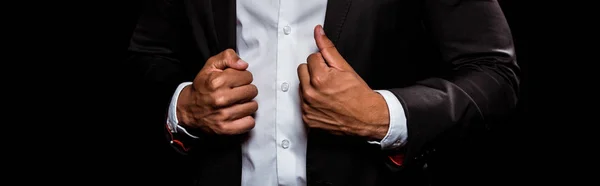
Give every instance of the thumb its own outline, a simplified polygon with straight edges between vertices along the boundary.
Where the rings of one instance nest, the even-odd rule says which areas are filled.
[[[244,70],[248,67],[248,63],[241,59],[239,57],[235,51],[231,49],[228,49],[215,56],[215,60],[212,64],[213,68],[223,70],[227,68],[232,68],[234,69],[243,71]]]
[[[327,64],[331,67],[336,68],[340,70],[348,70],[353,71],[352,67],[348,64],[338,51],[331,40],[326,36],[322,26],[321,25],[317,25],[314,30],[314,36],[316,44],[320,51]]]

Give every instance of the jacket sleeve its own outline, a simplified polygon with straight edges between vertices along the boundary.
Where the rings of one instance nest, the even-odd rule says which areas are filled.
[[[135,123],[142,123],[138,128],[139,132],[145,132],[152,131],[153,136],[162,137],[159,132],[166,132],[169,142],[178,150],[188,149],[191,144],[182,144],[182,142],[191,140],[175,139],[182,135],[172,135],[169,130],[165,131],[166,119],[171,98],[179,84],[192,81],[202,64],[191,66],[184,62],[186,52],[182,50],[185,40],[190,40],[185,33],[190,31],[186,29],[187,21],[183,5],[179,1],[161,0],[151,0],[146,2],[130,40],[129,55],[125,64],[130,80],[135,86],[134,91],[136,92],[132,98],[136,100],[132,112],[141,113]]]
[[[408,139],[402,155],[395,158],[402,158],[405,165],[413,164],[422,165],[427,156],[449,142],[455,142],[464,137],[487,130],[494,121],[507,116],[516,105],[519,83],[518,74],[519,68],[516,62],[512,38],[509,27],[501,9],[496,0],[424,0],[424,25],[434,38],[441,52],[443,60],[450,65],[452,70],[443,77],[432,77],[418,82],[412,86],[390,90],[402,103],[407,117]]]

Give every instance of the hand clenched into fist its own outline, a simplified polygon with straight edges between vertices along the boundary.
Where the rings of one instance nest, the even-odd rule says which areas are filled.
[[[252,74],[247,70],[248,64],[239,58],[237,54],[231,49],[228,49],[208,59],[204,66],[194,79],[193,84],[184,88],[179,96],[177,103],[177,117],[181,125],[187,128],[199,128],[205,132],[224,135],[232,135],[244,133],[252,129],[255,125],[255,121],[252,114],[256,112],[258,108],[257,102],[252,100],[257,96],[258,91],[256,86],[252,84],[253,78]]]
[[[389,125],[389,115],[387,105],[384,98],[368,86],[365,82],[353,69],[339,53],[332,42],[328,38],[319,24],[314,31],[314,35],[319,51],[310,55],[307,60],[307,64],[302,64],[298,66],[298,74],[300,82],[300,93],[302,102],[301,104],[303,116],[303,121],[311,128],[319,128],[330,132],[334,134],[338,134],[358,136],[380,140],[386,135]]]

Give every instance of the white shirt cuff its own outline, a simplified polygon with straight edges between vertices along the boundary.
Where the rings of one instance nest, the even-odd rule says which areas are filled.
[[[387,134],[380,142],[376,141],[369,141],[369,143],[374,144],[380,145],[382,149],[392,149],[401,147],[405,144],[408,136],[407,129],[407,121],[402,104],[394,94],[387,90],[374,90],[378,93],[383,96],[387,104],[388,109],[390,118],[390,122]]]
[[[183,127],[178,124],[177,115],[177,104],[178,98],[182,90],[187,86],[192,84],[192,82],[184,82],[179,85],[175,91],[170,103],[168,113],[167,123],[171,132],[171,133],[175,133],[182,132],[193,138],[198,138],[198,137],[191,134]]]

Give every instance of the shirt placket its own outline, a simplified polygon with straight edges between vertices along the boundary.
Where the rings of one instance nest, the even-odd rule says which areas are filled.
[[[293,158],[293,153],[290,148],[293,145],[286,131],[289,127],[288,125],[290,121],[289,102],[290,96],[289,92],[291,85],[291,81],[288,68],[292,68],[294,60],[290,46],[293,41],[290,35],[292,30],[289,21],[292,20],[288,16],[289,13],[288,8],[289,1],[280,1],[278,21],[277,22],[277,60],[276,65],[277,75],[276,80],[277,91],[276,95],[277,103],[276,108],[277,114],[276,118],[277,136],[277,162],[278,184],[281,185],[293,185],[295,176],[294,177],[295,164]]]

